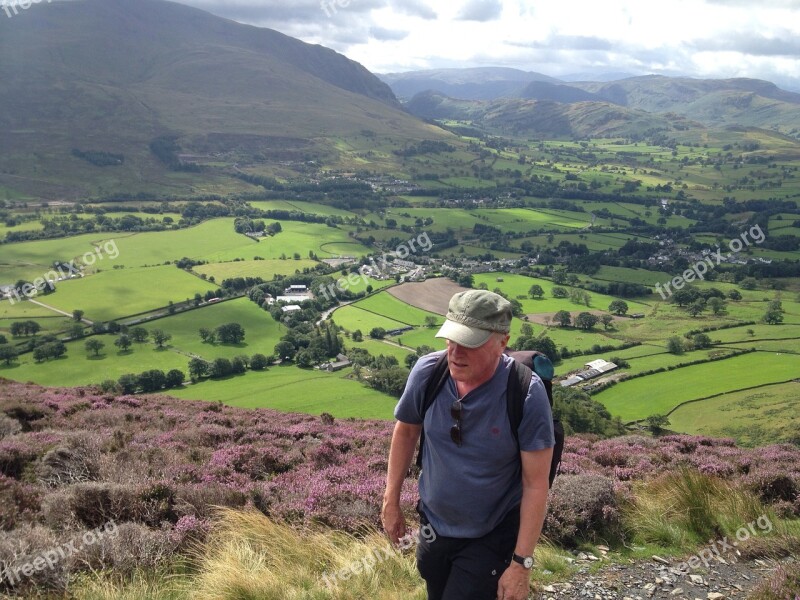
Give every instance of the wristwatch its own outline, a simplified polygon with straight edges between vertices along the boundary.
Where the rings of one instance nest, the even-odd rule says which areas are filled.
[[[521,556],[513,552],[512,556],[512,560],[522,565],[526,569],[531,569],[534,563],[534,560],[532,556]]]

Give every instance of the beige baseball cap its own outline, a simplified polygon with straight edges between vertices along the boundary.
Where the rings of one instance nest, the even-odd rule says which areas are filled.
[[[498,294],[485,290],[469,290],[455,294],[450,300],[445,322],[438,332],[435,337],[447,339],[467,348],[476,348],[487,342],[493,332],[509,334],[512,317],[512,310],[511,303]]]

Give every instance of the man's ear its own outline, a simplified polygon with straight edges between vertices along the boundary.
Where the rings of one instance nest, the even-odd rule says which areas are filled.
[[[510,339],[510,335],[508,334],[504,334],[499,340],[500,344],[501,352],[505,350]]]

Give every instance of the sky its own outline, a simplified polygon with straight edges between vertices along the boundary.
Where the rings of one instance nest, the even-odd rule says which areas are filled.
[[[177,0],[239,22],[274,29],[307,42],[329,47],[364,65],[375,74],[437,68],[501,66],[537,72],[564,79],[599,79],[609,74],[688,76],[702,78],[753,77],[772,81],[786,88],[800,91],[800,0],[319,0]]]

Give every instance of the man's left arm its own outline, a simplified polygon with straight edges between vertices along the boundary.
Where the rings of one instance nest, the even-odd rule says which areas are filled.
[[[521,452],[522,478],[523,489],[520,510],[520,524],[515,553],[522,556],[532,556],[540,536],[546,514],[549,485],[549,475],[553,448],[547,448],[541,450]],[[498,600],[524,600],[528,597],[530,570],[513,560],[498,582]]]

